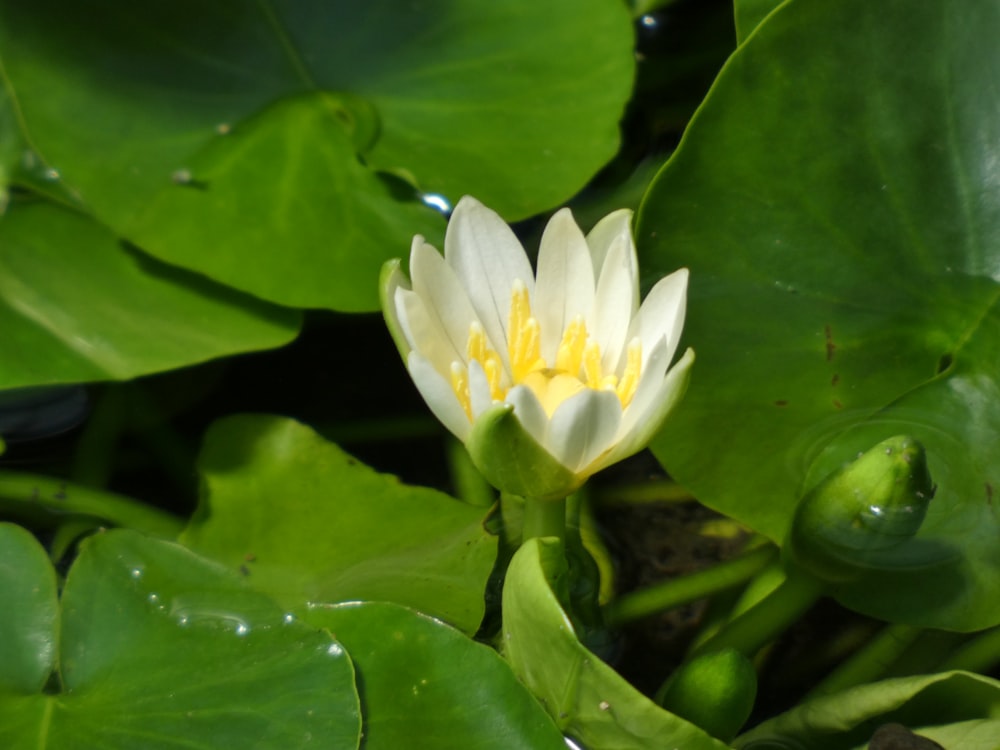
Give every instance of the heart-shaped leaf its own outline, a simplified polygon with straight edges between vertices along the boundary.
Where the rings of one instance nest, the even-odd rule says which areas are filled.
[[[617,151],[619,118],[630,93],[634,66],[633,35],[626,6],[601,0],[400,3],[396,1],[259,3],[242,0],[152,0],[135,7],[108,0],[81,5],[71,0],[45,0],[35,3],[5,3],[0,10],[0,47],[5,82],[16,99],[21,146],[30,150],[29,169],[64,184],[114,230],[160,258],[201,271],[221,281],[282,304],[350,310],[377,309],[377,270],[385,259],[404,255],[415,232],[440,240],[442,217],[415,200],[415,191],[444,194],[452,201],[471,193],[512,220],[534,214],[572,196]],[[397,183],[390,189],[376,172],[394,174]]]
[[[477,629],[484,614],[484,591],[496,556],[497,540],[483,529],[484,508],[467,505],[436,491],[403,485],[396,478],[376,473],[294,420],[262,415],[242,415],[222,420],[211,427],[198,463],[204,478],[202,504],[180,539],[191,548],[242,572],[255,587],[267,592],[288,607],[301,611],[307,602],[334,602],[350,600],[385,600],[407,605],[441,618],[470,633]]]
[[[861,0],[790,1],[771,13],[727,63],[675,155],[653,184],[643,204],[637,237],[647,266],[665,273],[683,264],[692,268],[686,336],[699,355],[688,396],[652,448],[672,474],[703,501],[776,540],[784,540],[797,500],[845,462],[892,435],[910,435],[924,445],[937,491],[917,540],[899,559],[835,592],[846,605],[885,619],[955,629],[976,629],[1000,622],[1000,529],[993,489],[1000,486],[995,457],[1000,451],[1000,310],[1000,193],[996,189],[995,145],[1000,139],[1000,120],[989,92],[1000,73],[1000,7],[991,2],[963,2],[960,13],[945,0],[865,2]]]
[[[352,666],[342,647],[327,634],[297,621],[265,596],[250,589],[239,577],[175,544],[155,540],[130,531],[111,531],[87,540],[66,581],[58,624],[51,615],[54,603],[54,570],[40,564],[45,552],[37,545],[29,552],[21,533],[1,528],[4,556],[21,555],[23,582],[3,589],[5,623],[0,629],[16,639],[1,648],[22,649],[25,654],[0,668],[0,745],[11,748],[115,747],[124,750],[172,749],[182,747],[357,748],[360,732],[360,712]],[[58,682],[41,689],[51,667],[57,667]],[[9,627],[13,617],[32,627]],[[49,655],[58,642],[58,661]]]

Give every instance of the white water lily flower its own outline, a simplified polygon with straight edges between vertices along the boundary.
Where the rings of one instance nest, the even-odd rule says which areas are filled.
[[[567,208],[555,213],[543,233],[535,272],[515,235],[498,215],[469,196],[459,201],[447,228],[444,257],[418,235],[413,240],[410,259],[411,284],[400,270],[398,261],[391,261],[383,272],[382,301],[385,317],[415,384],[432,411],[452,433],[465,442],[476,465],[501,490],[536,497],[564,497],[595,472],[638,451],[648,443],[684,391],[694,355],[691,349],[670,369],[684,322],[688,273],[684,268],[660,280],[639,307],[638,269],[628,210],[619,210],[602,219],[585,238]]]

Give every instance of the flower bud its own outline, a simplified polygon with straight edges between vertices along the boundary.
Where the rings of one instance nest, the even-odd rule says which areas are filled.
[[[826,478],[800,501],[795,513],[786,549],[793,561],[823,580],[837,582],[852,580],[867,570],[896,567],[903,545],[914,537],[920,528],[935,490],[928,470],[925,451],[918,441],[908,436],[896,436],[881,442]]]

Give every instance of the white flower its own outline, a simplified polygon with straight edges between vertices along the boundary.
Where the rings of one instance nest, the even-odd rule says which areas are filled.
[[[630,229],[631,211],[619,210],[602,219],[585,238],[566,208],[554,214],[541,238],[536,274],[516,236],[497,214],[468,196],[458,203],[447,229],[444,256],[418,236],[413,239],[410,259],[411,285],[393,260],[384,271],[382,293],[384,315],[416,385],[431,410],[451,432],[468,445],[474,461],[495,485],[518,494],[559,494],[573,490],[591,474],[645,447],[682,394],[695,356],[691,349],[670,369],[684,321],[688,272],[684,268],[660,280],[639,307],[637,257]],[[554,471],[561,476],[532,478],[533,473]]]

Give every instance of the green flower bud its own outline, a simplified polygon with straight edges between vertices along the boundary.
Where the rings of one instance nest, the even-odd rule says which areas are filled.
[[[661,690],[658,700],[666,710],[689,721],[713,736],[725,742],[731,741],[749,717],[755,701],[757,685],[756,672],[750,660],[735,649],[727,648],[720,651],[701,655],[680,667]]]
[[[894,567],[901,547],[915,536],[921,526],[935,490],[928,470],[925,451],[918,441],[908,436],[896,436],[883,441],[825,479],[801,500],[796,510],[786,548],[793,561],[823,580],[837,582],[852,580],[867,570]]]

